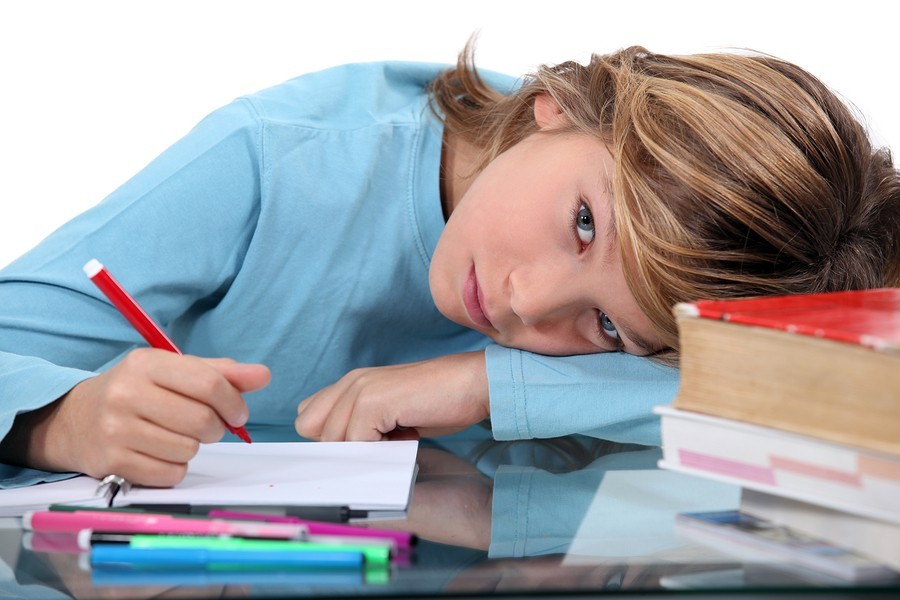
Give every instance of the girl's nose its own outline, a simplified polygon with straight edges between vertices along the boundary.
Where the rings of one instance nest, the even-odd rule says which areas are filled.
[[[579,296],[578,283],[560,267],[541,270],[533,269],[516,271],[510,276],[511,298],[511,308],[525,326],[532,327],[539,327],[565,318],[574,313]]]

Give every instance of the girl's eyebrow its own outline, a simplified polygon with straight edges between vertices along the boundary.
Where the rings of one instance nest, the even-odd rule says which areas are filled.
[[[651,343],[638,333],[626,322],[618,322],[620,323],[615,323],[617,328],[621,330],[627,339],[631,341],[632,345],[643,355],[651,355],[659,350],[656,345]]]

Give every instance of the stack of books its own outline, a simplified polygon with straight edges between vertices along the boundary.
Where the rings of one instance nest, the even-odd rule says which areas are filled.
[[[794,540],[821,540],[818,554],[845,552],[863,558],[841,575],[850,579],[900,570],[900,289],[873,290],[689,303],[676,306],[681,345],[681,387],[673,405],[655,408],[661,418],[663,453],[661,467],[742,485],[741,511],[742,527],[760,529],[762,522],[795,532]],[[866,571],[864,562],[888,567]]]

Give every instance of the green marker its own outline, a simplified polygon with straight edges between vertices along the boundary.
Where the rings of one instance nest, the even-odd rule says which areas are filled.
[[[390,547],[383,545],[366,545],[355,543],[351,544],[285,540],[255,539],[229,537],[133,534],[127,542],[133,548],[145,549],[156,548],[199,548],[213,550],[305,551],[312,552],[358,552],[362,554],[367,565],[385,565],[389,563],[391,555]],[[118,540],[106,539],[103,533],[93,533],[90,538],[91,544],[117,541],[121,543],[123,536],[119,535]]]

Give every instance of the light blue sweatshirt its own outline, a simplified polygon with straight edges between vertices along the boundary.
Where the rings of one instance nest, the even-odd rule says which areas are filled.
[[[677,373],[647,360],[619,354],[552,358],[493,345],[482,335],[445,319],[436,309],[429,293],[428,267],[443,226],[439,188],[442,126],[427,107],[426,84],[445,66],[413,63],[373,63],[344,66],[309,74],[237,100],[209,115],[184,137],[106,199],[59,229],[34,249],[0,271],[0,435],[6,435],[16,415],[46,405],[144,342],[83,274],[82,267],[92,257],[103,263],[187,354],[265,363],[273,371],[268,388],[246,395],[251,414],[247,429],[256,441],[298,439],[292,428],[298,402],[357,367],[396,364],[486,347],[493,436],[498,439],[550,437],[576,432],[623,441],[658,444],[658,425],[649,407],[671,401],[677,386]],[[0,465],[0,486],[22,485],[57,476]],[[491,82],[503,90],[515,85],[514,79],[491,75]]]

